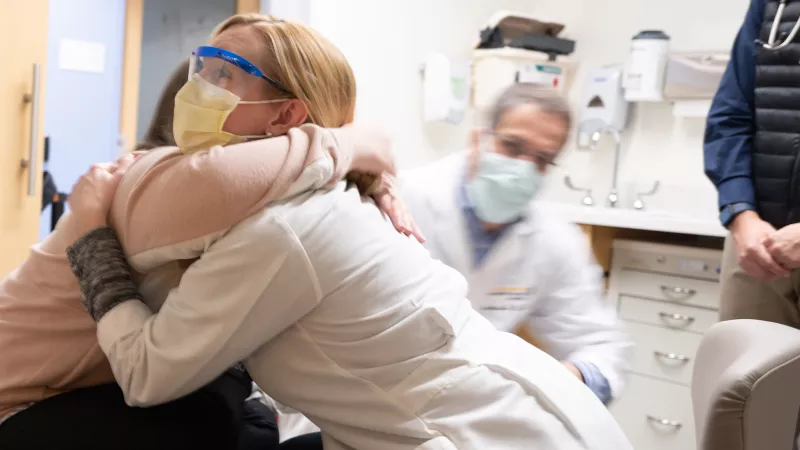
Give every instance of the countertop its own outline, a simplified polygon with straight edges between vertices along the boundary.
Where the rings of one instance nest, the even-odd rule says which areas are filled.
[[[667,232],[702,236],[723,237],[727,236],[727,230],[715,219],[699,218],[667,212],[627,209],[629,208],[610,208],[598,206],[591,206],[573,205],[548,201],[542,201],[537,204],[541,209],[561,216],[567,221],[578,224]]]

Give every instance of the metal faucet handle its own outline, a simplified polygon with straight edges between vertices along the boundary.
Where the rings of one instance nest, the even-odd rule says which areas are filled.
[[[609,194],[608,193],[607,200],[607,206],[613,208],[617,205],[619,198],[617,191],[613,188]]]
[[[645,209],[645,204],[642,197],[655,195],[654,194],[658,191],[660,187],[660,181],[656,180],[652,187],[649,191],[637,192],[637,199],[633,202],[634,209],[641,210]]]
[[[584,206],[594,206],[594,200],[591,195],[591,189],[578,187],[573,183],[570,176],[566,175],[564,179],[565,185],[571,190],[584,192],[584,196],[581,202]]]

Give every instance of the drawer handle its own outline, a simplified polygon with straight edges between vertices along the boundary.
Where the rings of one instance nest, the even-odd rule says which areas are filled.
[[[650,415],[646,415],[647,419],[650,423],[654,423],[662,426],[672,428],[676,430],[680,429],[682,427],[682,423],[680,421],[676,421],[667,419],[660,418]]]
[[[657,350],[653,352],[656,357],[676,361],[683,363],[689,362],[691,358],[687,356],[679,354],[673,353],[666,353]]]
[[[696,291],[695,289],[673,286],[661,285],[660,288],[663,294],[667,297],[672,299],[681,300],[685,300],[695,295]]]
[[[680,326],[684,327],[688,326],[694,322],[696,318],[680,314],[672,314],[664,312],[659,312],[658,314],[662,321],[663,322],[670,326],[674,326],[673,321],[679,321],[684,323]]]

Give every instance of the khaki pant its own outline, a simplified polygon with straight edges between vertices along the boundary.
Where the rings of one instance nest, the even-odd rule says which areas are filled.
[[[800,312],[798,308],[798,294],[800,290],[800,270],[794,270],[789,278],[766,282],[759,281],[752,278],[739,267],[733,238],[729,235],[725,241],[721,271],[720,320],[745,319],[753,319],[774,322],[800,329]]]

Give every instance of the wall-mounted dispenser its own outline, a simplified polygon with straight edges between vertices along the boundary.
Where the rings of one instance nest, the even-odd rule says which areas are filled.
[[[677,117],[684,117],[705,118],[710,108],[712,100],[719,86],[726,67],[729,61],[729,55],[724,52],[706,51],[708,52],[678,53],[669,55],[665,76],[664,99],[673,102],[673,114]]]
[[[428,122],[444,122],[454,124],[460,123],[464,117],[469,101],[471,64],[468,59],[450,58],[445,55],[437,53],[430,53],[426,59],[423,70],[423,121]]]
[[[726,52],[710,52],[677,53],[669,55],[665,75],[664,96],[666,100],[674,101],[696,99],[712,99],[720,85],[722,77],[730,59]]]
[[[621,132],[626,127],[628,119],[629,103],[625,100],[622,85],[622,70],[618,67],[607,67],[593,71],[589,77],[583,95],[578,126],[578,148],[587,148],[591,147],[591,138],[594,133],[608,129],[612,129]]]
[[[657,102],[663,100],[663,93],[665,74],[670,43],[670,37],[663,32],[658,30],[645,30],[633,37],[623,81],[626,100],[632,102]]]

